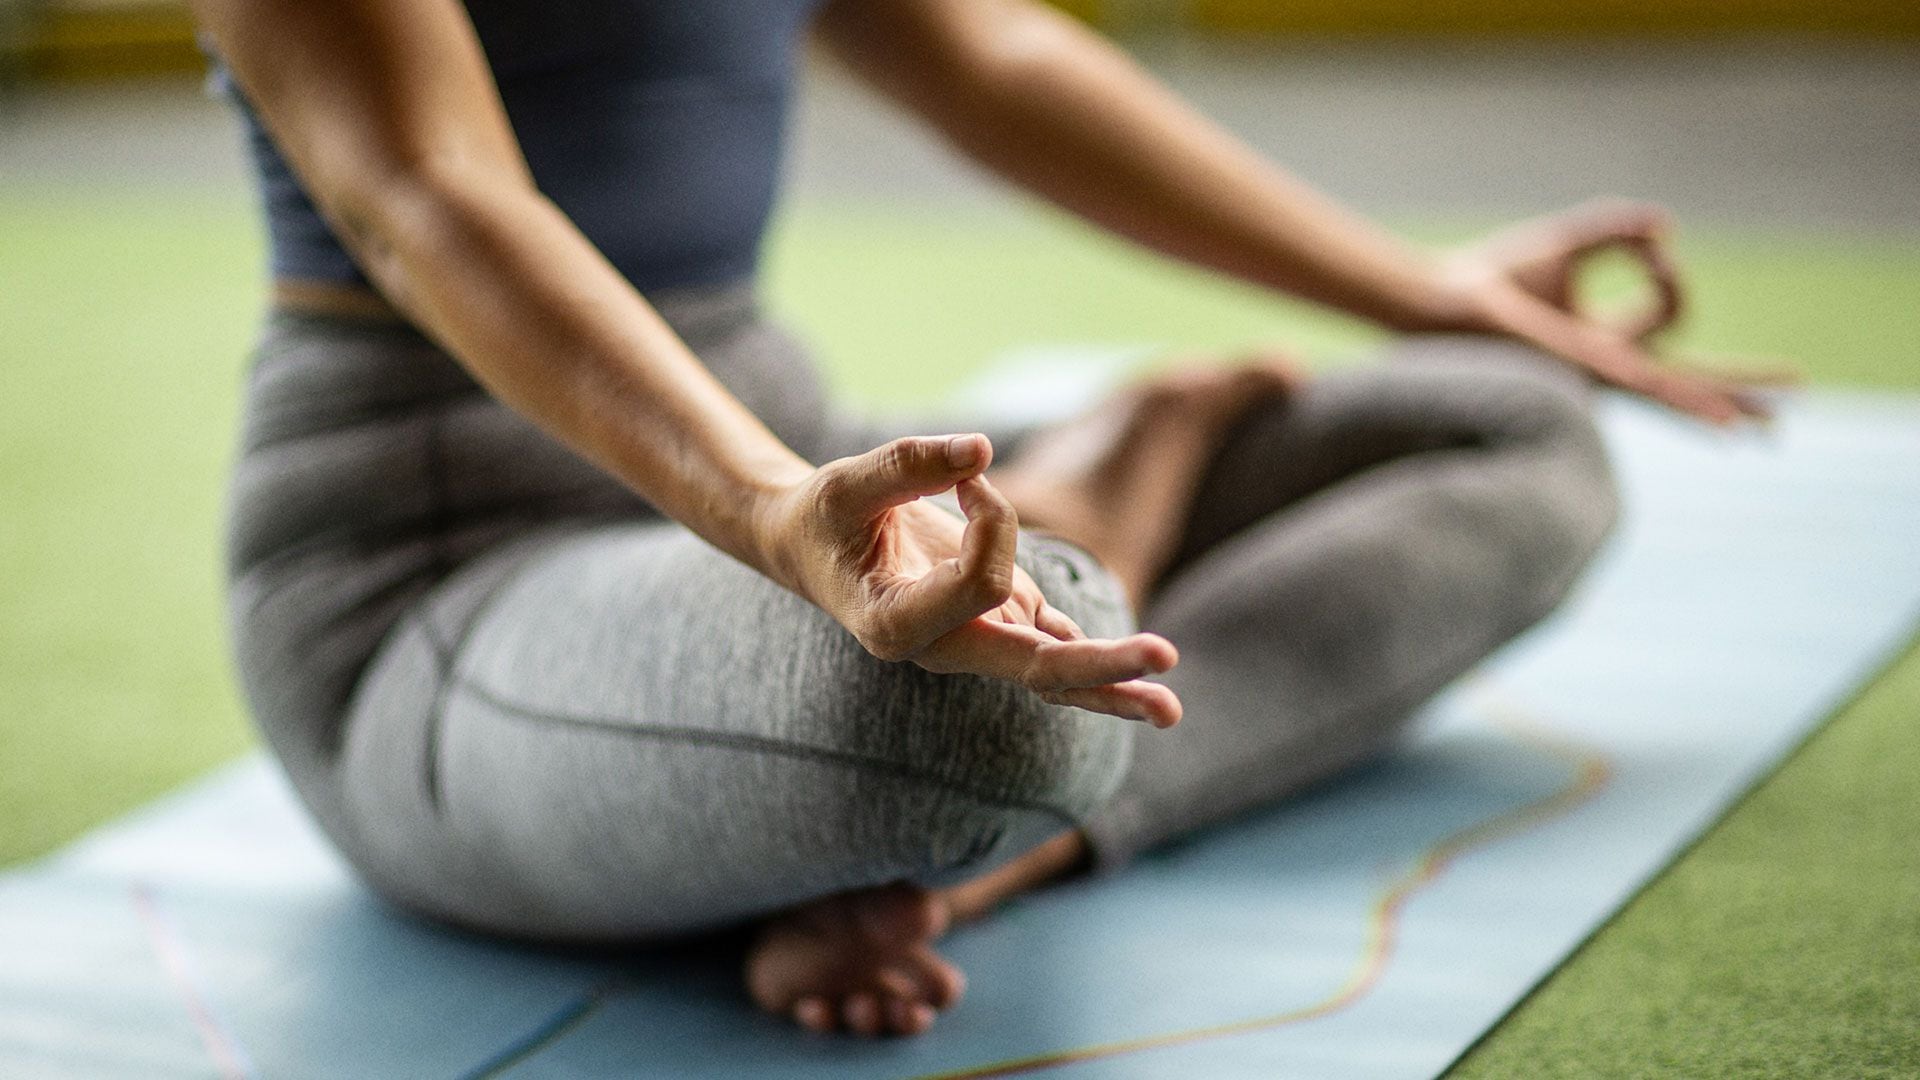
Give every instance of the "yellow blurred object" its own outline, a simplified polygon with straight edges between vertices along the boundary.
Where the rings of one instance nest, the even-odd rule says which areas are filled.
[[[1651,37],[1708,36],[1732,33],[1767,33],[1891,37],[1920,37],[1920,3],[1915,0],[1443,0],[1431,3],[1411,3],[1406,0],[1169,0],[1166,6],[1180,13],[1179,24],[1222,32],[1359,36],[1578,36]]]
[[[66,81],[101,79],[199,71],[205,63],[195,43],[193,23],[184,3],[173,0],[65,0],[39,5],[29,13],[19,47],[19,68],[26,77]]]
[[[1337,36],[1555,36],[1676,37],[1750,32],[1920,38],[1920,0],[1445,0],[1430,4],[1401,0],[1050,0],[1054,5],[1092,24],[1123,27],[1181,27],[1233,34],[1307,34]],[[192,22],[181,0],[15,0],[11,21],[20,37],[11,47],[15,67],[28,77],[75,80],[196,71],[204,64],[194,42]]]
[[[1090,23],[1099,23],[1103,8],[1108,5],[1102,0],[1047,0],[1050,4],[1058,9]]]

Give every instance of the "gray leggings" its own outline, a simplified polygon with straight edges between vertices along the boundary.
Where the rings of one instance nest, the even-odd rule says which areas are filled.
[[[233,627],[245,691],[269,743],[321,825],[372,887],[402,906],[479,929],[553,940],[641,940],[724,926],[828,892],[904,879],[939,885],[989,870],[1067,827],[1084,829],[1101,864],[1114,867],[1156,843],[1296,792],[1382,750],[1424,699],[1556,606],[1594,552],[1616,513],[1608,467],[1579,382],[1543,358],[1473,337],[1409,340],[1388,365],[1316,379],[1299,398],[1258,411],[1238,427],[1207,475],[1176,566],[1137,622],[1174,640],[1184,660],[1166,679],[1186,703],[1186,721],[1167,733],[1043,702],[1012,685],[875,660],[819,611],[717,552],[487,397],[449,357],[409,329],[282,314],[271,319],[252,370],[230,531]],[[835,417],[803,352],[761,316],[747,287],[658,295],[655,303],[722,380],[798,451],[818,461],[868,448],[900,430]],[[1096,635],[1122,634],[1136,623],[1112,577],[1075,546],[1028,532],[1018,557],[1052,602]],[[1019,432],[992,432],[1015,455]]]

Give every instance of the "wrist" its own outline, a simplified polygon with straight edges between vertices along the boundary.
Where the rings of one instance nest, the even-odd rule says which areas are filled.
[[[746,560],[768,578],[799,595],[809,598],[804,590],[794,535],[802,516],[800,512],[806,483],[815,470],[796,456],[793,461],[768,468],[748,486],[746,502],[745,531]]]
[[[1457,333],[1504,334],[1508,330],[1499,315],[1498,282],[1479,269],[1457,258],[1441,258],[1432,264],[1422,288],[1397,319],[1389,322],[1390,328],[1403,333]]]

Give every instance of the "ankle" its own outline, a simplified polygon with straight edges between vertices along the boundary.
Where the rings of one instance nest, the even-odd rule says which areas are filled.
[[[1089,855],[1085,834],[1074,828],[1057,835],[1023,854],[1004,866],[974,879],[935,893],[955,923],[979,920],[1013,896],[1084,869]]]

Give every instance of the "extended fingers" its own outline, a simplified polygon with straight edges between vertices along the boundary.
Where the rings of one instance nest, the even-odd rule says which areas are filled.
[[[1048,701],[1124,718],[1146,722],[1157,728],[1168,728],[1177,724],[1183,715],[1183,708],[1177,695],[1165,686],[1140,679],[1104,686],[1052,692],[1041,695]]]
[[[1498,312],[1508,332],[1554,354],[1606,384],[1625,390],[1722,428],[1744,421],[1769,421],[1774,411],[1762,387],[1780,384],[1781,372],[1772,372],[1772,382],[1743,380],[1738,373],[1691,369],[1683,365],[1660,363],[1648,346],[1566,312],[1555,310],[1515,289]]]
[[[978,674],[1016,682],[1050,699],[1129,719],[1145,720],[1164,727],[1178,720],[1178,704],[1162,686],[1149,691],[1136,687],[1106,695],[1075,695],[1071,692],[1099,688],[1112,688],[1170,670],[1178,661],[1177,650],[1165,639],[1153,634],[1135,634],[1123,639],[1063,639],[1031,626],[979,619],[960,627],[936,644],[920,662],[934,671]]]
[[[1767,391],[1791,386],[1799,380],[1791,370],[1783,368],[1749,371],[1718,367],[1705,367],[1685,362],[1660,363],[1642,347],[1628,346],[1613,350],[1621,359],[1603,376],[1616,385],[1721,427],[1744,421],[1771,421],[1775,408]]]
[[[1640,379],[1626,387],[1656,401],[1720,427],[1728,427],[1744,420],[1764,422],[1771,419],[1773,410],[1769,402],[1757,391],[1716,379],[1657,369],[1645,373]]]
[[[1019,681],[1033,690],[1044,692],[1103,686],[1127,681],[1170,670],[1178,662],[1178,654],[1170,642],[1157,635],[1143,633],[1120,639],[1044,640],[1034,643]]]
[[[1037,628],[1062,640],[1072,641],[1084,639],[1086,635],[1076,622],[1064,613],[1047,604],[1042,600],[1035,611],[1035,624]]]

